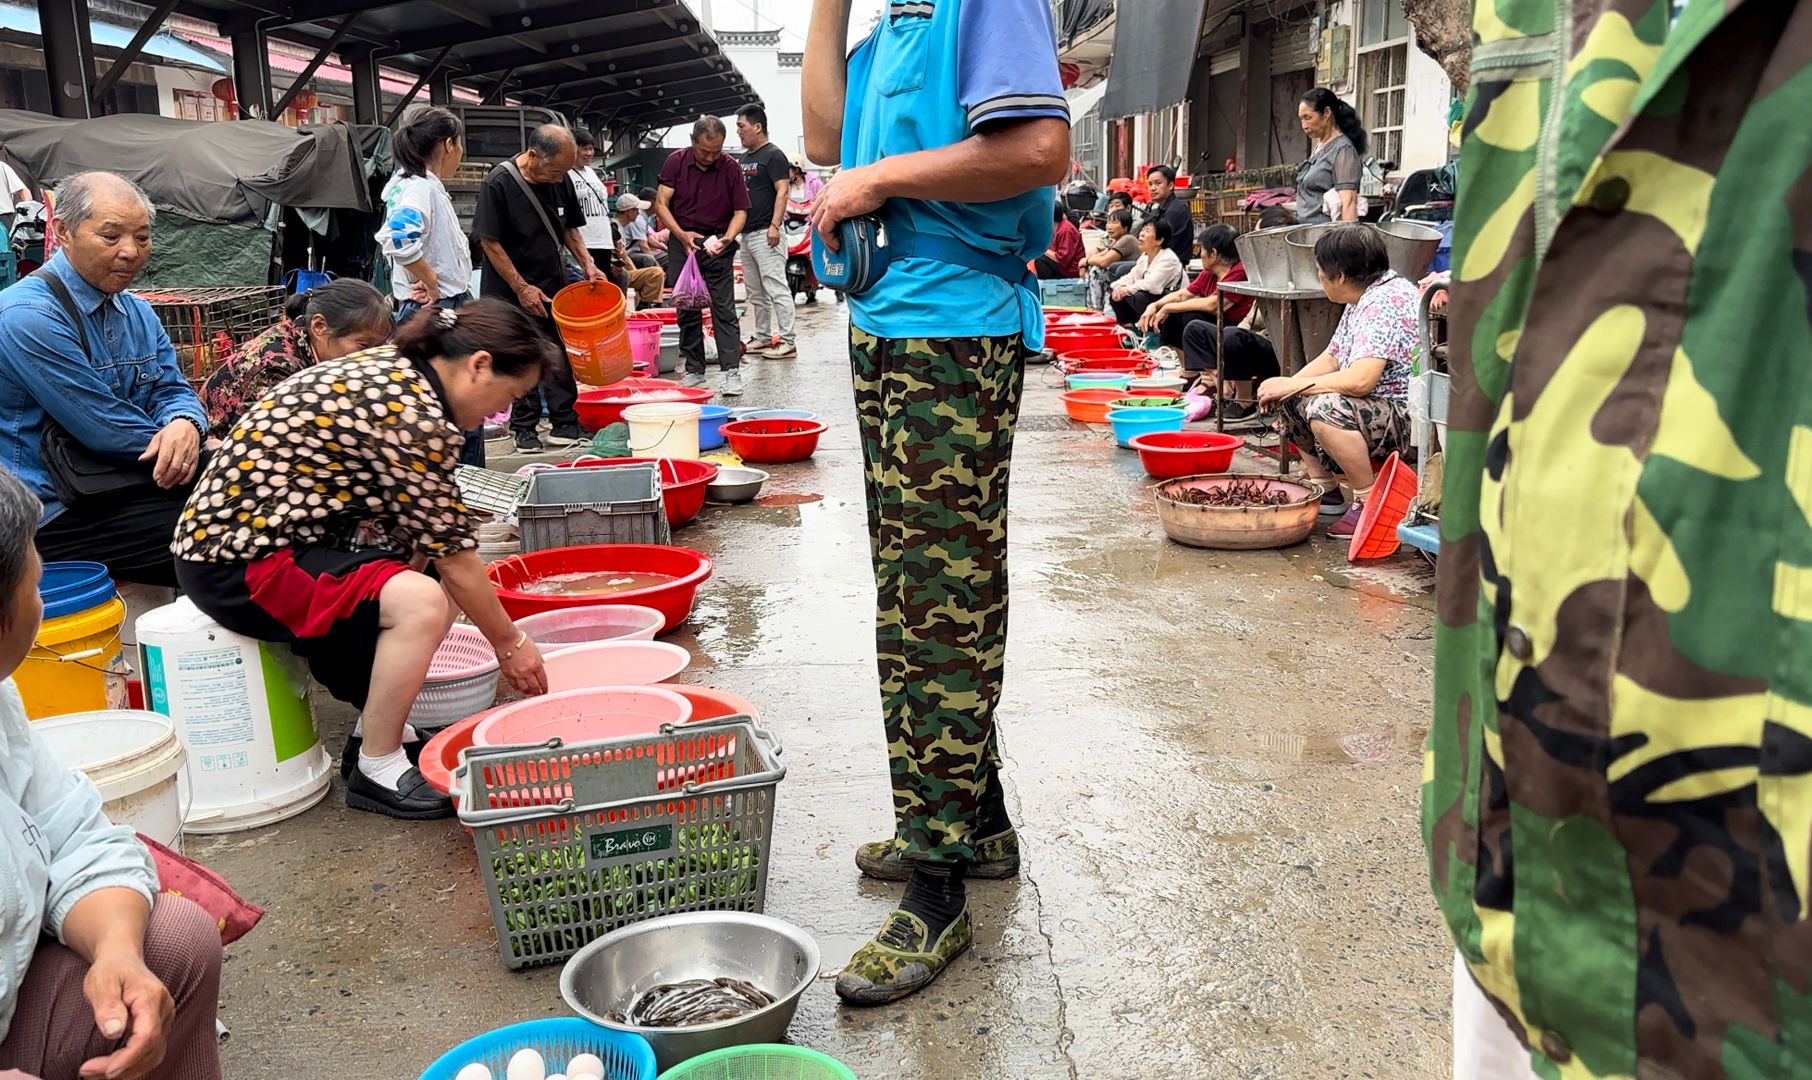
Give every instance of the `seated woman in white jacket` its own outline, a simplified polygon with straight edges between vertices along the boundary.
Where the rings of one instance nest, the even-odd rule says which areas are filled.
[[[86,1076],[158,1077],[173,1080],[218,1080],[222,1076],[215,1027],[222,942],[213,919],[189,900],[158,894],[158,880],[150,855],[130,828],[109,823],[98,791],[88,779],[62,765],[34,738],[12,676],[32,648],[43,612],[37,588],[41,565],[33,543],[40,503],[15,476],[0,468],[0,869],[0,1080]]]
[[[1119,324],[1128,327],[1135,326],[1148,307],[1180,286],[1185,276],[1184,268],[1176,254],[1168,247],[1173,236],[1170,226],[1162,220],[1154,218],[1143,225],[1137,234],[1141,254],[1131,270],[1114,285],[1110,294],[1111,308]]]

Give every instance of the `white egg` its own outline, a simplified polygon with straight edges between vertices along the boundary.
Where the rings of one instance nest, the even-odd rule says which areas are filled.
[[[545,1080],[568,1080],[568,1078],[563,1074],[556,1073],[546,1077]]]
[[[511,1058],[506,1071],[506,1080],[546,1080],[546,1073],[544,1059],[538,1051],[531,1048],[519,1051]]]
[[[486,1065],[479,1063],[473,1063],[462,1068],[456,1076],[454,1080],[493,1080],[492,1074]]]
[[[586,1052],[572,1058],[567,1067],[567,1074],[570,1080],[581,1080],[581,1078],[592,1078],[592,1080],[602,1080],[605,1076],[604,1062],[597,1056]]]

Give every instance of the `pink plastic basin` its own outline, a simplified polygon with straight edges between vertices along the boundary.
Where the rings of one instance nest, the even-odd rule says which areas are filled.
[[[665,624],[665,615],[653,608],[624,604],[597,604],[538,613],[517,621],[518,627],[545,652],[551,649],[592,642],[616,640],[652,640]]]
[[[497,709],[475,727],[472,741],[479,746],[539,744],[556,737],[569,744],[653,733],[666,723],[684,724],[691,716],[692,705],[685,697],[664,688],[645,686],[609,686],[571,690],[530,698]]]
[[[647,685],[664,682],[682,672],[690,663],[690,654],[683,647],[656,641],[606,641],[569,646],[545,653],[543,657],[550,693],[604,686]]]

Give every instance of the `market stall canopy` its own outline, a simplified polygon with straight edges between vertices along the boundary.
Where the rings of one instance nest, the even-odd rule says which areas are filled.
[[[304,127],[299,131],[273,122],[254,121],[231,123],[192,121],[142,114],[121,114],[85,120],[68,120],[17,110],[0,110],[0,143],[41,185],[50,186],[70,175],[91,169],[112,172],[138,182],[157,206],[205,221],[251,223],[262,221],[272,203],[299,208],[372,209],[365,173],[365,157],[351,127],[341,124]]]
[[[1113,53],[1115,59],[1109,73],[1102,111],[1104,120],[1151,113],[1173,106],[1187,96],[1206,0],[1143,0],[1139,3],[1118,6]]]
[[[176,11],[213,22],[225,38],[261,32],[296,44],[330,49],[346,61],[359,55],[378,57],[387,69],[445,77],[484,96],[487,103],[543,106],[598,127],[658,129],[704,113],[723,116],[761,100],[685,0],[206,0],[176,0]]]

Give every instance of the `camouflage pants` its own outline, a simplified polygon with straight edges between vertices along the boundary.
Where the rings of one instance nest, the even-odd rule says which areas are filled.
[[[851,327],[851,359],[865,470],[866,499],[877,586],[877,654],[898,834],[909,857],[940,861],[973,859],[974,830],[1000,761],[993,717],[1000,697],[1007,624],[1007,501],[1011,447],[1023,382],[1022,345],[1019,336],[975,339],[882,339]]]

